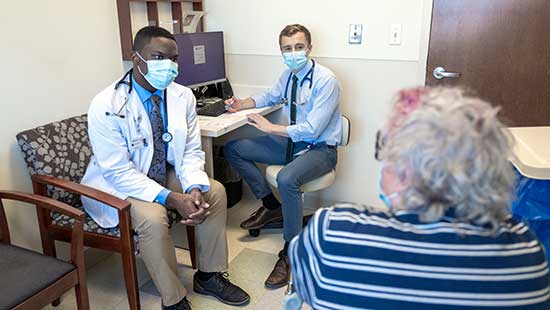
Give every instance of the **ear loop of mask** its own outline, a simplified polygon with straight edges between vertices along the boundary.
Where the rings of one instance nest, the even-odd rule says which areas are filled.
[[[390,210],[392,209],[392,199],[399,195],[399,193],[398,192],[394,192],[388,195],[385,194],[382,188],[382,176],[383,168],[383,164],[379,172],[379,178],[378,182],[379,188],[379,197]]]
[[[141,56],[139,52],[135,51],[137,52],[135,52],[138,57],[147,65],[147,61]],[[145,75],[142,71],[138,63],[138,70],[140,73],[140,75],[141,73],[144,77]]]

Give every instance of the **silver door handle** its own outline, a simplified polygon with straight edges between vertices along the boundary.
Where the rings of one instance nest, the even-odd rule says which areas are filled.
[[[433,75],[436,79],[440,80],[444,78],[456,78],[460,77],[461,74],[458,72],[448,72],[442,67],[438,67],[433,70]]]

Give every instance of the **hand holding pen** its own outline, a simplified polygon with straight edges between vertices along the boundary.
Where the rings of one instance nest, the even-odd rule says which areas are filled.
[[[253,99],[252,98],[240,99],[234,96],[232,96],[232,97],[226,100],[225,99],[226,110],[231,113],[237,112],[238,111],[255,107],[255,103]]]

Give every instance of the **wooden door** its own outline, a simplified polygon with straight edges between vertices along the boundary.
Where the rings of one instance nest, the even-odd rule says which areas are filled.
[[[550,0],[434,0],[426,79],[426,85],[445,85],[460,86],[501,107],[500,117],[510,126],[531,126],[550,125]],[[443,67],[448,72],[460,72],[459,78],[444,78],[440,80],[433,77],[433,70],[438,67]]]

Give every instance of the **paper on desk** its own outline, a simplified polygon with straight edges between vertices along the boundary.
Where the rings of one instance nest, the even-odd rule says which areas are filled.
[[[259,114],[266,110],[270,109],[272,107],[263,107],[261,108],[248,109],[244,110],[238,111],[232,114],[232,115],[236,115],[245,116],[248,114],[253,113],[257,113]]]
[[[201,120],[201,124],[205,129],[206,127],[213,128],[223,128],[228,126],[233,123],[243,120],[243,115],[237,114],[238,112],[234,114],[224,114],[224,115],[209,119]]]
[[[231,114],[232,115],[236,115],[242,118],[243,116],[246,117],[246,115],[252,113],[256,112],[257,111],[246,110],[242,110]]]
[[[225,113],[219,116],[215,117],[207,117],[199,116],[200,124],[201,128],[211,130],[218,130],[222,128],[226,128],[236,123],[243,122],[247,122],[246,115],[252,113],[261,113],[266,110],[270,109],[270,107],[262,107],[264,108],[250,109],[238,111],[234,113]]]

